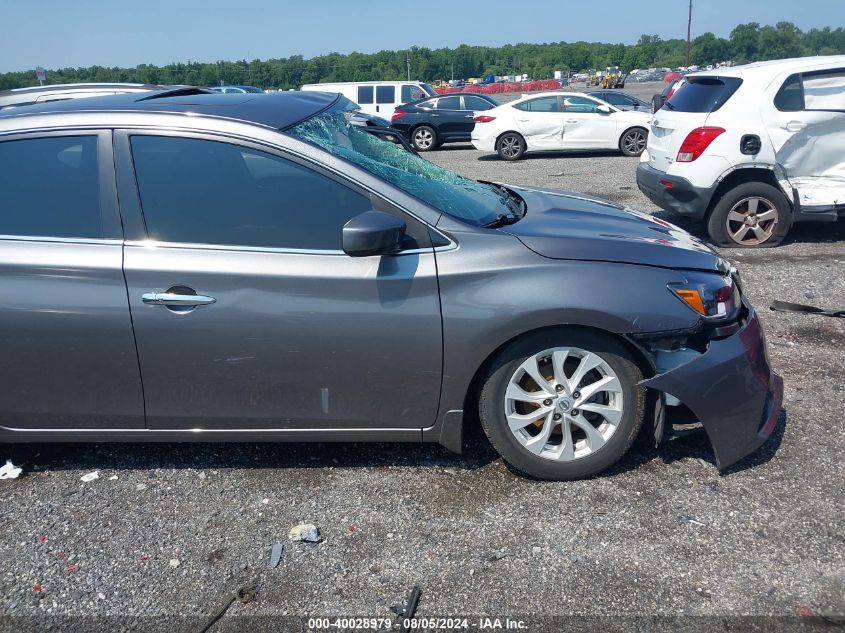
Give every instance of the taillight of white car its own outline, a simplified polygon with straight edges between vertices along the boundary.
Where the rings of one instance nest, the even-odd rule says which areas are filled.
[[[496,117],[487,115],[476,115],[473,120],[477,123],[488,123],[494,121]]]
[[[677,155],[676,162],[693,162],[698,158],[717,137],[726,131],[724,128],[712,126],[697,127],[689,133],[683,142]]]

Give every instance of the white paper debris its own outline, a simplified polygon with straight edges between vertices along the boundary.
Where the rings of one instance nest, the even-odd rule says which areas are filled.
[[[7,460],[5,464],[0,469],[0,479],[14,479],[19,477],[22,471],[22,468],[14,466],[11,460]]]
[[[80,479],[83,482],[90,482],[99,478],[99,471],[94,471],[82,476]]]

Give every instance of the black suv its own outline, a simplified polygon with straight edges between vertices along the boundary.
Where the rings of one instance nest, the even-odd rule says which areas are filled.
[[[392,125],[406,135],[414,147],[421,152],[435,149],[445,142],[469,142],[474,124],[474,112],[488,110],[501,104],[490,96],[474,93],[453,93],[423,99],[405,104],[396,108],[392,116]]]

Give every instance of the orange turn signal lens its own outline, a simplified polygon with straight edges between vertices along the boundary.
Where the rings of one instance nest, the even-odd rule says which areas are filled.
[[[706,312],[703,301],[698,291],[689,289],[674,289],[674,292],[694,310],[703,316],[706,316]]]

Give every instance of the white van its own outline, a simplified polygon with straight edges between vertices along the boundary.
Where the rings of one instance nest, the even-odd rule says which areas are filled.
[[[348,82],[309,84],[301,86],[303,91],[337,92],[358,104],[363,112],[390,119],[395,108],[406,103],[437,94],[429,84],[420,82],[394,81],[382,82]]]

